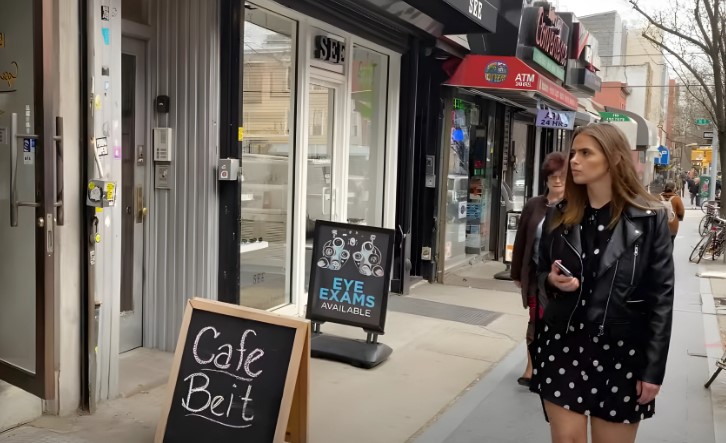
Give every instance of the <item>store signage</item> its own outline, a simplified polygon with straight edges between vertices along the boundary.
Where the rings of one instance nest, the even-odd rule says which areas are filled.
[[[565,112],[550,110],[539,110],[536,118],[535,125],[539,127],[561,129],[565,129],[570,130],[574,129],[575,117],[575,112]]]
[[[494,32],[496,26],[497,10],[488,0],[444,0],[444,2],[448,4],[484,28],[491,32]],[[426,0],[429,1],[438,1],[436,0]]]
[[[658,149],[660,155],[654,159],[654,164],[659,165],[668,165],[670,161],[670,152],[668,148],[664,146],[659,146]]]
[[[600,92],[602,85],[602,79],[598,75],[591,71],[587,69],[580,69],[578,80],[578,84],[589,90],[593,92]]]
[[[345,52],[346,48],[344,43],[338,40],[327,37],[328,36],[319,35],[315,37],[314,58],[323,61],[335,64],[342,64],[345,60]]]
[[[702,118],[700,118],[695,120],[695,124],[701,126],[707,125],[711,124],[710,120]]]
[[[561,65],[565,66],[567,61],[568,45],[567,41],[561,38],[561,28],[566,26],[559,17],[551,9],[545,12],[544,8],[540,7],[539,10],[536,37],[536,45],[550,56]]]
[[[599,112],[602,122],[626,122],[631,121],[631,118],[627,115],[609,112]]]
[[[520,28],[520,44],[522,49],[519,51],[520,56],[527,56],[526,49],[534,47],[540,50],[560,66],[564,67],[567,63],[569,52],[569,45],[570,29],[563,19],[556,14],[553,8],[537,7],[525,7],[522,12],[522,18]]]
[[[307,321],[209,300],[192,299],[187,304],[168,385],[167,401],[156,431],[155,443],[222,442],[238,441],[268,443],[287,441],[305,441],[307,430],[307,402],[308,370],[310,354],[310,325]],[[287,430],[294,434],[285,439]],[[288,430],[288,422],[296,424]]]
[[[569,110],[577,109],[578,103],[576,97],[554,82],[543,76],[517,57],[476,55],[468,55],[459,65],[455,72],[446,83],[446,85],[497,90],[508,90],[531,91],[537,92],[557,105]]]
[[[580,61],[584,64],[586,68],[592,71],[599,70],[601,62],[598,54],[599,50],[599,44],[592,34],[587,30],[582,22],[573,24],[572,53],[571,58],[575,60]]]
[[[360,327],[368,331],[380,333],[384,332],[393,249],[394,231],[385,229],[361,225],[347,224],[316,220],[308,293],[307,318],[319,322],[331,322]]]
[[[703,134],[703,138],[706,139],[713,139],[714,137],[714,132],[712,131],[704,131]]]
[[[553,75],[557,78],[563,81],[565,80],[565,68],[550,58],[537,48],[533,48],[533,61],[542,67]]]

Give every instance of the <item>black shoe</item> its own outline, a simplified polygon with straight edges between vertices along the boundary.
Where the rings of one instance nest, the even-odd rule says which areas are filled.
[[[521,377],[517,379],[517,383],[522,386],[526,387],[530,387],[531,379],[532,378]]]

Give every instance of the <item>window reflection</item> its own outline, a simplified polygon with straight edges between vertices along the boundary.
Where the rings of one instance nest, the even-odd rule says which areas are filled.
[[[382,226],[383,192],[383,169],[385,152],[386,108],[388,73],[388,57],[374,51],[358,46],[354,46],[353,53],[352,84],[351,98],[352,104],[348,180],[347,212],[348,222],[376,226]]]
[[[290,221],[289,203],[292,190],[294,127],[292,122],[294,101],[293,81],[294,77],[295,23],[256,6],[246,11],[244,37],[243,120],[245,130],[242,159],[242,171],[244,179],[241,183],[241,304],[260,309],[268,309],[290,302],[290,285],[288,281]]]

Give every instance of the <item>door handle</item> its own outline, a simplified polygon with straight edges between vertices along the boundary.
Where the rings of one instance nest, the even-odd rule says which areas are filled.
[[[328,187],[323,187],[322,190],[321,197],[322,213],[325,215],[329,215],[329,211],[326,211],[326,196],[328,196],[332,197],[330,192],[330,188]]]
[[[56,210],[56,223],[59,227],[64,225],[64,167],[63,158],[64,154],[63,137],[63,117],[56,117],[56,134],[53,138],[55,147],[55,156],[56,160],[55,165],[56,170],[55,179],[55,201],[54,205]]]
[[[135,202],[136,214],[135,223],[142,223],[148,212],[148,208],[144,207],[143,192],[143,186],[136,186],[136,197]]]
[[[31,207],[36,208],[40,207],[40,203],[36,202],[23,202],[18,200],[17,178],[18,174],[17,168],[18,164],[18,139],[38,140],[38,136],[30,134],[18,134],[17,129],[17,113],[11,113],[11,135],[10,164],[11,173],[10,194],[10,221],[11,227],[18,227],[18,211],[20,206]]]

